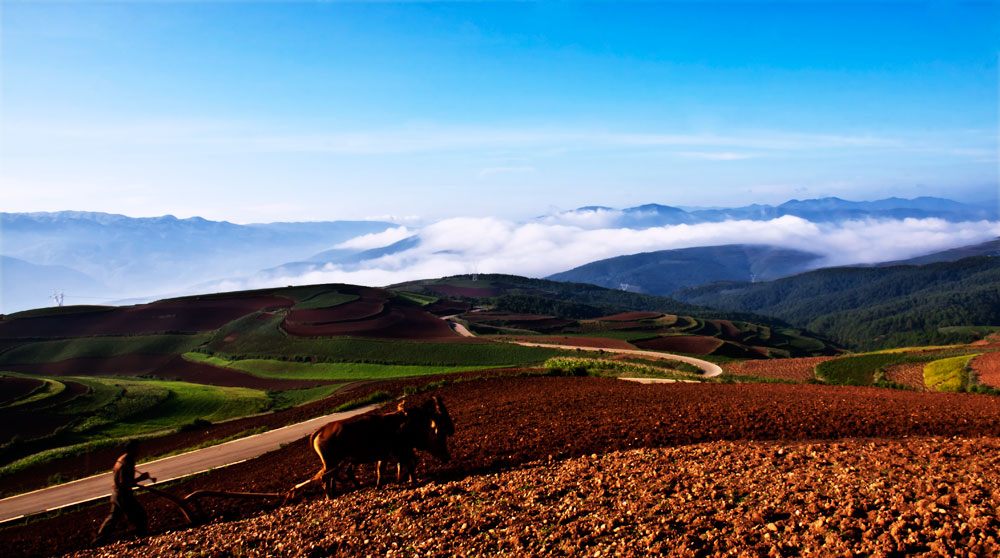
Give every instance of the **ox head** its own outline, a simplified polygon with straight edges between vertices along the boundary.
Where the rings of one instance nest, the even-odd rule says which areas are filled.
[[[418,440],[415,440],[418,448],[428,451],[435,457],[443,462],[451,460],[447,445],[447,438],[454,433],[454,426],[451,418],[443,402],[438,396],[434,396],[431,400],[427,401],[417,409],[404,408],[400,409],[417,430]]]

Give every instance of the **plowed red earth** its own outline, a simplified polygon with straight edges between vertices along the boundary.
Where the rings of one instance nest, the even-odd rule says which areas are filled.
[[[471,304],[465,302],[445,300],[439,300],[424,307],[425,310],[437,316],[444,316],[460,314],[467,312],[471,309]]]
[[[919,391],[933,391],[926,386],[923,375],[923,370],[926,363],[906,363],[891,365],[885,369],[886,380],[904,385]]]
[[[32,402],[5,408],[0,408],[0,443],[7,442],[15,436],[27,439],[48,434],[57,428],[71,422],[72,416],[49,411],[59,405],[86,393],[89,388],[77,382],[65,381],[65,390],[55,395]]]
[[[160,378],[227,387],[243,387],[266,390],[283,390],[314,386],[333,383],[319,380],[289,380],[261,378],[240,371],[186,361],[180,355],[123,355],[104,359],[94,358],[82,358],[39,364],[4,365],[4,369],[16,372],[28,373],[51,376],[152,376]]]
[[[975,358],[971,363],[972,369],[976,376],[979,383],[990,387],[1000,388],[1000,352],[993,352],[984,354]]]
[[[447,401],[456,425],[451,462],[443,465],[425,458],[420,474],[440,482],[511,469],[532,461],[575,457],[643,447],[669,447],[723,440],[809,440],[876,437],[896,439],[915,436],[1000,436],[1000,398],[976,395],[924,394],[886,389],[774,384],[696,384],[642,385],[599,378],[504,378],[455,384],[437,391]],[[170,489],[179,495],[200,488],[270,492],[284,490],[318,470],[318,462],[302,440],[260,458],[202,476]],[[6,530],[3,535],[14,555],[47,555],[83,547],[107,511],[105,505]],[[783,529],[787,511],[774,509],[789,502],[746,500],[746,492],[739,495],[744,522],[762,525],[759,535],[778,532],[765,525],[771,522]],[[283,554],[316,556],[365,554],[365,547],[340,548],[325,547],[316,553],[294,545],[249,549],[251,555]],[[144,498],[155,533],[178,527],[180,516],[158,501]],[[215,545],[194,531],[167,535],[175,550],[198,552]],[[219,502],[209,508],[227,518],[254,513],[263,507],[257,502]],[[885,466],[874,459],[869,469],[846,468],[837,473],[856,483],[873,483]],[[293,533],[312,528],[301,521],[300,508],[289,508],[271,528]],[[571,492],[575,482],[582,488],[592,481],[620,474],[616,468],[602,472],[600,466],[579,473],[567,487]],[[449,548],[458,552],[469,535],[449,530],[422,533],[426,536],[443,537]],[[915,508],[926,492],[939,498],[934,486],[916,485],[917,490],[904,498]],[[738,468],[733,479],[753,480],[739,471],[753,471],[757,465],[736,460],[730,466]],[[406,554],[398,538],[373,548],[383,552]],[[472,499],[448,498],[453,511],[475,508]],[[708,486],[685,501],[714,499]],[[690,464],[715,462],[718,456],[708,451]],[[142,547],[109,547],[107,555],[132,549],[142,553]],[[853,499],[834,502],[839,507],[866,504]],[[717,538],[727,535],[729,523],[718,523]],[[539,543],[526,540],[517,542],[529,552]],[[518,512],[510,512],[504,521],[520,522]],[[685,462],[671,464],[673,471],[685,472]],[[735,489],[731,486],[711,484],[716,492]],[[847,539],[852,536],[835,524],[831,528]],[[677,522],[678,536],[684,536],[685,521]],[[642,514],[635,521],[661,523]],[[244,529],[244,535],[255,537],[265,535]],[[353,537],[350,531],[335,533],[338,537]],[[577,538],[591,531],[581,525]],[[499,549],[480,549],[485,554],[496,554]],[[653,551],[649,548],[637,548],[633,554]],[[669,518],[672,504],[661,511]],[[551,547],[544,554],[562,554]],[[555,499],[540,501],[542,509]],[[816,467],[826,462],[820,454]],[[587,539],[567,540],[574,545]],[[706,479],[696,474],[690,479]]]
[[[643,349],[704,355],[710,354],[717,349],[723,344],[722,340],[713,337],[693,336],[664,336],[643,340],[637,341],[633,344]]]
[[[31,393],[33,390],[39,387],[43,384],[42,380],[30,378],[4,377],[0,379],[0,405],[6,404]]]
[[[103,335],[123,335],[162,332],[182,332],[205,331],[216,329],[229,322],[254,311],[273,310],[290,307],[294,302],[288,297],[223,298],[171,300],[142,305],[90,312],[0,321],[0,337],[14,338],[35,337],[46,338]]]
[[[503,320],[504,321],[537,321],[553,319],[554,316],[517,313],[495,312],[471,312],[461,317],[471,322],[482,322]]]
[[[607,321],[633,321],[645,319],[653,319],[662,316],[662,313],[652,312],[635,311],[633,312],[627,312],[598,318],[598,320]]]
[[[815,378],[814,367],[819,363],[829,360],[835,357],[812,357],[806,358],[763,360],[753,360],[722,364],[725,372],[731,374],[792,380],[802,382]]]
[[[319,324],[310,324],[298,323],[286,320],[282,324],[282,328],[289,334],[302,337],[337,336],[355,336],[391,339],[424,340],[443,340],[456,341],[464,338],[455,333],[445,321],[424,311],[420,307],[400,306],[388,306],[383,312],[369,319]]]
[[[725,337],[729,339],[739,340],[742,336],[742,332],[728,320],[714,320],[711,322],[717,326]]]
[[[379,300],[361,300],[350,302],[329,308],[310,310],[293,310],[288,317],[289,321],[320,324],[325,323],[359,320],[374,317],[384,310],[385,304]]]
[[[635,346],[623,340],[617,339],[598,337],[576,337],[554,336],[517,336],[512,338],[513,340],[526,342],[559,345],[568,345],[582,347],[616,349],[630,349],[634,350]]]

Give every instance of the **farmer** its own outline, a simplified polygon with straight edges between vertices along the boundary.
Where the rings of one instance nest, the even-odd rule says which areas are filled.
[[[112,510],[101,526],[93,543],[102,543],[124,515],[133,524],[138,536],[145,536],[147,532],[147,516],[145,511],[135,498],[132,489],[140,481],[148,479],[155,481],[147,472],[143,472],[136,476],[135,467],[135,460],[138,444],[136,440],[129,440],[125,446],[125,454],[119,457],[113,468],[113,490],[111,498]]]

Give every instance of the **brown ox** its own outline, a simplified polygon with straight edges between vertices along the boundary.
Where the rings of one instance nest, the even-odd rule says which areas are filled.
[[[353,472],[353,466],[359,463],[376,463],[376,487],[381,486],[382,462],[395,459],[398,463],[396,480],[400,480],[402,467],[407,469],[409,482],[415,482],[416,449],[427,451],[440,460],[446,462],[450,459],[447,447],[447,437],[454,433],[453,422],[442,400],[436,396],[417,407],[409,408],[401,401],[396,412],[382,415],[368,415],[345,421],[331,422],[314,431],[309,438],[309,444],[321,459],[322,467],[318,473],[308,480],[295,486],[290,493],[291,497],[302,487],[315,481],[321,481],[328,496],[333,496],[337,474],[346,466],[349,480],[357,487],[358,483]]]

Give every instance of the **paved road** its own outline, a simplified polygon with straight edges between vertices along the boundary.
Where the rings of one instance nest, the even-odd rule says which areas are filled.
[[[335,413],[222,444],[137,465],[137,470],[149,472],[159,483],[238,463],[279,448],[283,445],[309,435],[318,427],[329,422],[346,418],[377,409],[377,404],[341,413]],[[110,496],[112,484],[111,472],[0,500],[0,523],[25,516],[57,509]]]

